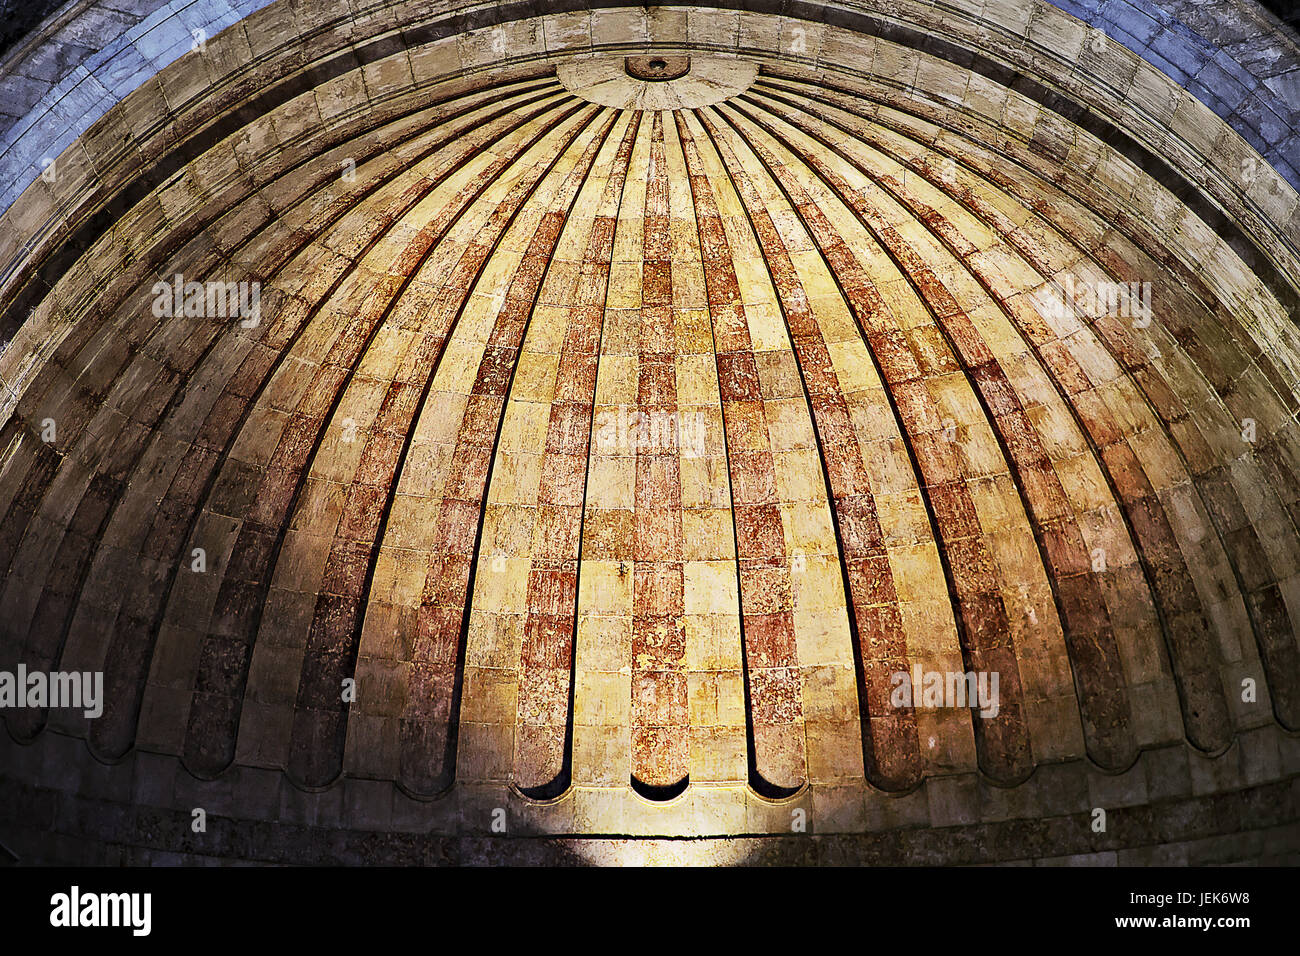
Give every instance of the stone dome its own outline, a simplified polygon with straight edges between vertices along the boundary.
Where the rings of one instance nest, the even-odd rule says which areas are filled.
[[[1262,856],[1240,832],[1274,825],[1296,842],[1294,787],[1300,768],[1300,408],[1296,190],[1215,113],[1120,43],[1049,6],[1021,24],[818,3],[819,20],[753,4],[568,11],[395,2],[365,21],[278,0],[151,74],[49,162],[4,212],[0,306],[8,344],[0,358],[0,671],[102,673],[102,715],[43,705],[6,710],[3,755],[17,789],[138,807],[181,821],[194,805],[226,818],[210,840],[137,821],[97,824],[66,852],[11,834],[15,852],[47,859],[173,853],[261,859],[327,859],[320,832],[392,835],[368,860],[410,859],[403,835],[436,836],[440,853],[491,857],[809,859],[791,819],[848,859],[966,862],[1127,851],[1235,835],[1233,857]],[[1190,805],[1209,798],[1288,804],[1291,816],[1179,831]],[[1150,812],[1149,829],[1099,835],[1086,825],[1093,807]],[[502,807],[519,844],[466,850]],[[247,843],[256,823],[278,827],[268,849]],[[679,836],[710,837],[693,850],[652,848]]]

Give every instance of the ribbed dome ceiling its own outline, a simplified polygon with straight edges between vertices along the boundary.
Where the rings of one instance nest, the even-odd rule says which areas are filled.
[[[1185,202],[1128,164],[1167,220],[1115,200],[1108,146],[1063,120],[1020,145],[945,104],[798,67],[693,49],[687,75],[664,83],[634,78],[617,52],[449,83],[381,122],[348,119],[347,134],[283,162],[248,188],[231,170],[267,151],[256,126],[214,141],[173,177],[138,189],[109,230],[130,251],[118,272],[81,260],[94,304],[31,359],[3,437],[0,664],[50,670],[103,663],[106,713],[97,721],[57,717],[107,762],[139,748],[178,756],[196,777],[219,777],[236,764],[278,768],[309,791],[351,776],[387,781],[422,799],[468,784],[510,784],[536,802],[584,788],[627,788],[658,802],[696,786],[742,786],[770,800],[822,783],[908,792],[928,777],[975,771],[999,787],[1020,785],[1041,765],[1085,758],[1109,774],[1129,769],[1143,750],[1179,741],[1216,755],[1247,727],[1300,728],[1300,436],[1295,429],[1299,353],[1278,274],[1243,265],[1209,229],[1175,230]],[[258,321],[155,315],[156,283],[260,282]],[[898,673],[996,673],[997,713],[896,704]],[[11,734],[30,740],[48,717],[34,709],[5,714]],[[1224,250],[1213,272],[1190,267],[1182,244]],[[75,298],[29,293],[18,303],[48,317]],[[1260,702],[1243,704],[1242,679],[1254,677]]]

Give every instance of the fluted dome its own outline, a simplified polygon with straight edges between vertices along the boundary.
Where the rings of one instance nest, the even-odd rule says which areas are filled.
[[[1192,146],[1155,143],[1150,116],[1019,68],[893,33],[820,23],[812,35],[785,17],[700,11],[696,34],[568,50],[521,20],[496,44],[454,31],[328,60],[246,31],[254,61],[210,82],[199,58],[179,60],[84,136],[64,175],[98,172],[78,189],[37,181],[11,209],[0,302],[14,335],[0,362],[6,389],[0,450],[0,670],[104,672],[103,716],[37,706],[4,713],[14,753],[53,744],[111,765],[166,766],[195,789],[256,777],[298,801],[345,789],[357,829],[395,827],[397,805],[416,829],[480,833],[499,805],[531,832],[666,836],[790,832],[791,810],[805,808],[823,834],[1086,811],[1109,780],[1150,800],[1171,759],[1220,769],[1249,739],[1292,754],[1300,724],[1300,398],[1293,238],[1231,185],[1187,179]],[[116,123],[135,123],[138,154],[117,142]],[[1053,804],[1065,773],[1085,796]]]

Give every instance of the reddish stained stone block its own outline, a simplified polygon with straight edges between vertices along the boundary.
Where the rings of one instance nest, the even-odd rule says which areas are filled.
[[[1056,341],[1043,343],[1038,350],[1040,358],[1047,367],[1053,377],[1068,395],[1072,396],[1092,388],[1091,383],[1084,371],[1064,344]]]
[[[744,401],[759,401],[763,398],[761,384],[753,354],[746,352],[720,353],[716,356],[720,394],[723,402]]]
[[[874,763],[866,768],[869,777],[875,785],[888,790],[906,790],[920,780],[922,772],[915,717],[910,709],[872,718],[863,730],[870,738],[869,754]]]
[[[531,297],[527,299],[512,298],[508,297],[503,303],[498,313],[487,342],[488,349],[517,349],[523,340],[525,329],[532,311],[533,301]]]
[[[742,614],[747,616],[788,612],[792,610],[792,598],[788,568],[783,563],[779,566],[767,563],[766,559],[742,559],[738,562],[739,568]]]
[[[545,253],[534,243],[520,260],[507,294],[507,298],[530,302],[535,298],[550,258],[549,253]]]
[[[809,300],[793,266],[782,252],[780,259],[785,265],[776,269],[775,285],[780,299],[780,305],[788,315],[797,315],[803,323],[815,325]],[[820,338],[820,330],[810,333]]]
[[[754,216],[754,223],[759,240],[767,255],[767,266],[774,285],[783,297],[793,291],[802,289],[796,271],[785,250],[778,233],[767,214]]]
[[[959,467],[957,453],[954,443],[947,438],[942,430],[912,434],[912,447],[925,484],[930,485],[945,482],[962,473],[963,469]]]
[[[1018,697],[1014,701],[1003,691],[1004,700],[998,717],[989,719],[978,719],[974,721],[977,745],[982,757],[981,765],[989,775],[996,779],[1017,780],[1022,779],[1032,771],[1032,755]]]
[[[567,720],[570,675],[569,668],[536,668],[524,667],[520,676],[518,698],[516,708],[520,726],[544,726],[563,727]]]
[[[822,395],[832,395],[841,393],[837,377],[833,369],[829,355],[819,336],[803,336],[793,340],[807,392],[810,397]]]
[[[823,251],[832,274],[838,276],[857,267],[857,259],[842,240],[836,239],[825,244]]]
[[[931,207],[916,203],[916,207],[921,211],[922,218],[938,233],[946,245],[950,246],[958,256],[964,259],[974,253],[977,249],[976,245],[965,237],[956,224],[939,214]]]
[[[165,497],[160,505],[141,553],[145,557],[160,561],[172,561],[185,542],[194,504],[184,503]]]
[[[559,209],[550,209],[543,217],[535,233],[534,244],[545,250],[553,249],[561,234],[568,217],[567,212]],[[545,257],[549,259],[549,250]]]
[[[476,395],[505,396],[518,351],[498,346],[489,346],[485,351],[472,391]]]
[[[880,366],[882,378],[891,385],[904,381],[918,379],[921,374],[919,366],[907,337],[899,330],[891,328],[878,334],[871,334],[869,340],[870,348]],[[881,320],[893,322],[892,318],[882,314]]]
[[[730,451],[729,458],[733,505],[737,506],[746,505],[775,504],[777,500],[777,492],[773,456],[768,450],[753,451]]]
[[[721,218],[716,215],[701,214],[697,209],[697,224],[702,256],[704,262],[730,261],[730,252]],[[707,178],[703,180],[707,185]],[[705,189],[712,188],[705,185]]]
[[[1051,464],[1029,464],[1018,468],[1018,474],[1023,491],[1022,496],[1026,501],[1027,509],[1034,523],[1039,524],[1064,519],[1073,520],[1073,511]]]
[[[634,725],[648,727],[675,727],[686,728],[689,724],[689,710],[686,673],[673,670],[634,670],[632,676],[632,718]]]
[[[308,642],[308,647],[322,653],[343,654],[347,653],[352,644],[354,635],[360,622],[359,600],[355,597],[320,594],[317,601]]]
[[[250,627],[254,616],[260,612],[261,601],[259,584],[249,581],[227,578],[222,581],[209,623],[209,633],[216,636],[243,637]]]
[[[671,257],[670,222],[669,217],[657,215],[649,215],[644,218],[643,247],[643,255],[645,260],[662,260],[666,264]]]
[[[1007,612],[1000,594],[993,592],[974,593],[962,592],[959,585],[958,611],[966,633],[966,644],[973,667],[993,670],[990,666],[998,661],[992,650],[1000,645],[1006,647],[1010,654],[1010,634]],[[1002,689],[1006,687],[1006,674],[1000,677]]]
[[[681,491],[680,462],[675,454],[659,454],[655,455],[640,455],[636,458],[634,495],[637,510],[661,508],[681,509]]]
[[[796,182],[786,176],[782,179],[795,198],[795,206],[804,216],[811,234],[819,245],[824,245],[839,236],[818,205],[810,198]],[[828,175],[829,179],[851,196],[856,196],[856,192],[848,188],[842,179],[832,172],[815,157],[810,157],[810,162],[817,168]]]
[[[447,554],[432,558],[427,572],[422,595],[422,603],[444,605],[450,607],[462,606],[466,601],[471,559],[466,555]]]
[[[787,612],[749,615],[743,619],[744,637],[749,669],[792,666],[797,665],[797,648],[791,614]]]
[[[334,392],[346,376],[348,370],[355,367],[361,356],[367,336],[377,322],[391,296],[380,292],[377,287],[373,292],[382,295],[384,302],[375,309],[358,313],[353,322],[342,330],[331,346],[315,376],[307,393],[308,397]]]
[[[750,695],[753,720],[755,724],[785,724],[802,719],[800,683],[797,668],[782,668],[758,669],[751,672]]]
[[[898,601],[888,557],[882,554],[878,556],[845,558],[845,567],[849,580],[852,601],[856,605],[894,604]]]
[[[408,276],[418,268],[433,243],[435,236],[434,232],[423,228],[411,241],[407,243],[388,267],[389,271],[395,275]]]
[[[632,619],[632,658],[634,667],[661,669],[685,666],[686,658],[686,640],[684,623],[680,619],[660,616],[637,616]]]
[[[579,406],[586,409],[589,422],[595,390],[597,375],[597,360],[594,356],[574,354],[566,351],[560,358],[556,381],[555,402]]]
[[[306,713],[319,717],[322,712],[338,708],[340,704],[338,688],[347,672],[345,659],[340,655],[309,649],[304,656],[295,701],[295,725],[299,716]],[[311,742],[319,745],[320,740]]]
[[[503,405],[502,397],[494,395],[471,394],[467,401],[465,415],[458,432],[457,441],[458,446],[469,444],[490,445],[494,444]]]
[[[592,414],[591,406],[556,403],[551,406],[550,417],[546,439],[546,452],[580,454],[588,449]]]
[[[196,445],[191,445],[186,451],[168,489],[168,496],[181,500],[197,502],[218,460],[218,453],[214,450]]]
[[[261,383],[274,365],[279,352],[257,343],[250,351],[235,373],[227,383],[224,390],[245,400],[253,398],[261,389]],[[260,310],[265,316],[266,310],[264,301]]]
[[[1110,622],[1106,607],[1094,578],[1080,576],[1056,581],[1056,596],[1059,603],[1061,622],[1067,637],[1094,637],[1104,631],[1110,641]],[[1085,648],[1091,641],[1071,641],[1070,647],[1072,660],[1076,669],[1084,665],[1079,655],[1086,652]],[[1098,652],[1099,658],[1103,659],[1108,656]]]
[[[479,502],[460,501],[453,499],[444,499],[438,526],[438,553],[443,554],[455,554],[468,555],[472,553],[474,541],[479,522],[481,507]]]
[[[945,539],[952,540],[978,535],[982,530],[972,500],[964,482],[956,479],[929,487],[929,496],[937,525]]]
[[[1191,607],[1198,615],[1200,610],[1200,597],[1196,590],[1196,584],[1187,570],[1187,564],[1170,562],[1150,562],[1152,583],[1156,589],[1156,596],[1165,609],[1180,609],[1180,607]]]
[[[811,405],[818,432],[823,444],[838,448],[853,448],[856,456],[856,434],[847,408],[840,395],[815,395],[811,401]]]
[[[566,328],[561,358],[561,367],[566,361],[580,363],[595,362],[598,343],[604,319],[604,309],[602,305],[579,305],[568,308],[568,324]]]
[[[1076,525],[1072,522],[1059,522],[1038,527],[1038,533],[1041,538],[1053,578],[1059,579],[1071,575],[1091,573],[1092,569],[1090,555]]]
[[[883,536],[879,524],[873,499],[867,494],[836,499],[834,504],[840,535],[841,545],[846,556],[863,557],[884,554]]]
[[[594,218],[591,232],[586,253],[586,258],[591,261],[610,260],[612,256],[614,239],[616,234],[617,218],[613,216],[601,215]]]
[[[571,607],[567,614],[555,615],[530,613],[525,622],[525,629],[521,652],[521,663],[530,668],[563,668],[567,673],[572,659],[575,618]]]
[[[278,525],[288,511],[293,500],[298,481],[299,472],[283,467],[271,466],[265,473],[249,514],[248,518],[269,525]]]
[[[896,662],[907,656],[906,634],[903,628],[901,614],[897,603],[869,606],[855,604],[854,613],[858,631],[858,643],[863,661]]]
[[[706,269],[706,289],[710,308],[735,304],[739,302],[740,296],[738,282],[734,274],[730,271]]]
[[[948,540],[945,536],[944,543],[956,588],[961,595],[997,592],[998,584],[991,556],[981,538],[970,538],[956,541]]]
[[[396,381],[389,386],[371,431],[404,436],[416,414],[422,389],[420,384]]]
[[[1169,423],[1180,421],[1188,414],[1187,403],[1170,388],[1165,378],[1153,369],[1140,369],[1134,375],[1136,382],[1162,421]]]
[[[305,462],[318,441],[321,425],[321,420],[295,413],[289,418],[281,432],[278,443],[271,462],[271,466],[291,467]]]
[[[230,692],[226,689],[235,687],[241,673],[245,673],[251,656],[252,646],[248,641],[224,639],[209,637],[202,646],[195,676],[195,690],[197,694],[213,694],[223,697],[230,697]]]
[[[539,504],[565,505],[582,506],[587,470],[587,454],[548,454],[544,456],[538,498]]]
[[[336,540],[331,550],[322,580],[321,589],[323,593],[338,595],[360,595],[363,590],[373,544],[372,540],[362,541]]]
[[[984,365],[973,367],[970,371],[970,375],[979,389],[992,414],[996,416],[1009,416],[1021,411],[1021,404],[1013,388],[1000,367],[994,361]]]
[[[459,289],[448,286],[441,291],[423,316],[421,326],[426,329],[437,330],[445,336],[453,324],[461,304],[468,294],[464,289]],[[472,277],[468,280],[472,285]],[[465,265],[463,259],[461,265]]]
[[[1035,428],[1023,412],[1014,412],[993,419],[991,423],[1006,445],[1011,459],[1020,467],[1045,465],[1050,467],[1050,463],[1040,441]]]
[[[449,661],[416,661],[411,663],[408,673],[407,716],[419,716],[427,720],[445,721],[449,719],[455,664],[454,658]]]
[[[965,325],[973,334],[974,330],[961,307],[942,282],[934,273],[924,266],[920,266],[911,276],[921,290],[922,296],[935,316],[941,319],[950,318],[959,321],[954,324]]]
[[[657,359],[643,355],[638,370],[638,404],[642,406],[672,405],[676,403],[676,386],[675,369],[672,359]]]
[[[801,288],[795,295],[783,296],[781,303],[790,335],[795,338],[812,338],[821,339],[820,326]]]
[[[638,561],[681,560],[683,552],[682,541],[681,512],[668,508],[656,508],[649,510],[637,510],[635,514],[633,558]]]
[[[1145,354],[1140,350],[1125,326],[1125,321],[1112,316],[1104,316],[1096,320],[1094,327],[1107,346],[1115,360],[1130,372],[1146,366],[1147,362]]]
[[[633,727],[632,734],[633,773],[641,782],[651,786],[668,786],[678,783],[688,773],[689,739],[685,729],[678,727]]]
[[[680,563],[654,563],[636,562],[634,569],[634,614],[641,616],[647,615],[680,617],[684,612],[684,587],[683,568]]]
[[[366,442],[365,450],[358,464],[354,481],[362,484],[386,487],[390,485],[396,472],[406,436],[390,432],[372,432]]]
[[[1073,403],[1074,409],[1083,426],[1104,453],[1107,447],[1123,440],[1123,436],[1112,413],[1105,405],[1096,392],[1089,391],[1075,395]]]
[[[664,166],[661,157],[657,167],[652,167],[650,178],[647,182],[646,189],[645,218],[667,217],[669,213],[669,207],[667,185]]]
[[[909,432],[929,431],[937,427],[944,427],[938,416],[934,401],[924,381],[919,378],[890,384],[889,390],[898,409],[899,416]]]
[[[871,327],[870,319],[879,311],[884,309],[884,303],[864,273],[858,268],[851,272],[846,272],[839,277],[843,285],[845,296],[851,309],[855,315],[867,328]]]
[[[734,509],[737,544],[740,554],[745,557],[781,558],[785,556],[786,552],[780,509],[774,504],[752,505],[737,504]]]
[[[455,667],[463,619],[463,608],[435,606],[426,604],[421,606],[417,615],[416,634],[412,649],[412,661]]]
[[[577,569],[543,569],[535,568],[529,572],[528,591],[528,609],[531,614],[563,615],[570,612],[576,605],[577,583]]]
[[[387,489],[379,486],[355,484],[349,488],[348,496],[337,531],[338,537],[359,541],[373,541],[377,538],[386,503]]]

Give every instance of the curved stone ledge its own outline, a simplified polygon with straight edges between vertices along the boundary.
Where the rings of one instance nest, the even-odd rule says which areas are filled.
[[[171,759],[138,753],[131,787],[81,761],[83,771],[71,773],[72,740],[43,756],[7,742],[0,749],[10,771],[0,779],[0,842],[27,864],[129,865],[249,863],[304,865],[645,865],[1187,865],[1257,864],[1291,866],[1300,861],[1300,741],[1265,731],[1242,740],[1240,770],[1224,776],[1221,767],[1181,747],[1149,753],[1132,775],[1110,778],[1080,765],[1062,765],[1017,792],[990,790],[971,777],[929,781],[916,795],[901,799],[871,793],[855,824],[848,821],[838,794],[818,795],[791,807],[750,812],[746,825],[721,833],[700,825],[687,841],[660,839],[653,828],[627,830],[602,805],[586,825],[548,819],[566,808],[529,808],[504,792],[457,795],[443,802],[476,822],[450,824],[443,807],[403,799],[390,785],[354,780],[319,795],[294,791],[276,774],[247,769],[218,788],[192,779]],[[790,834],[790,809],[806,810],[807,833]],[[199,806],[207,812],[207,833],[192,832],[193,810]],[[494,808],[505,807],[506,834],[491,832]],[[1106,809],[1106,832],[1096,832],[1094,808]],[[719,806],[697,806],[694,813],[703,821]],[[24,772],[34,758],[49,768],[42,773]]]

